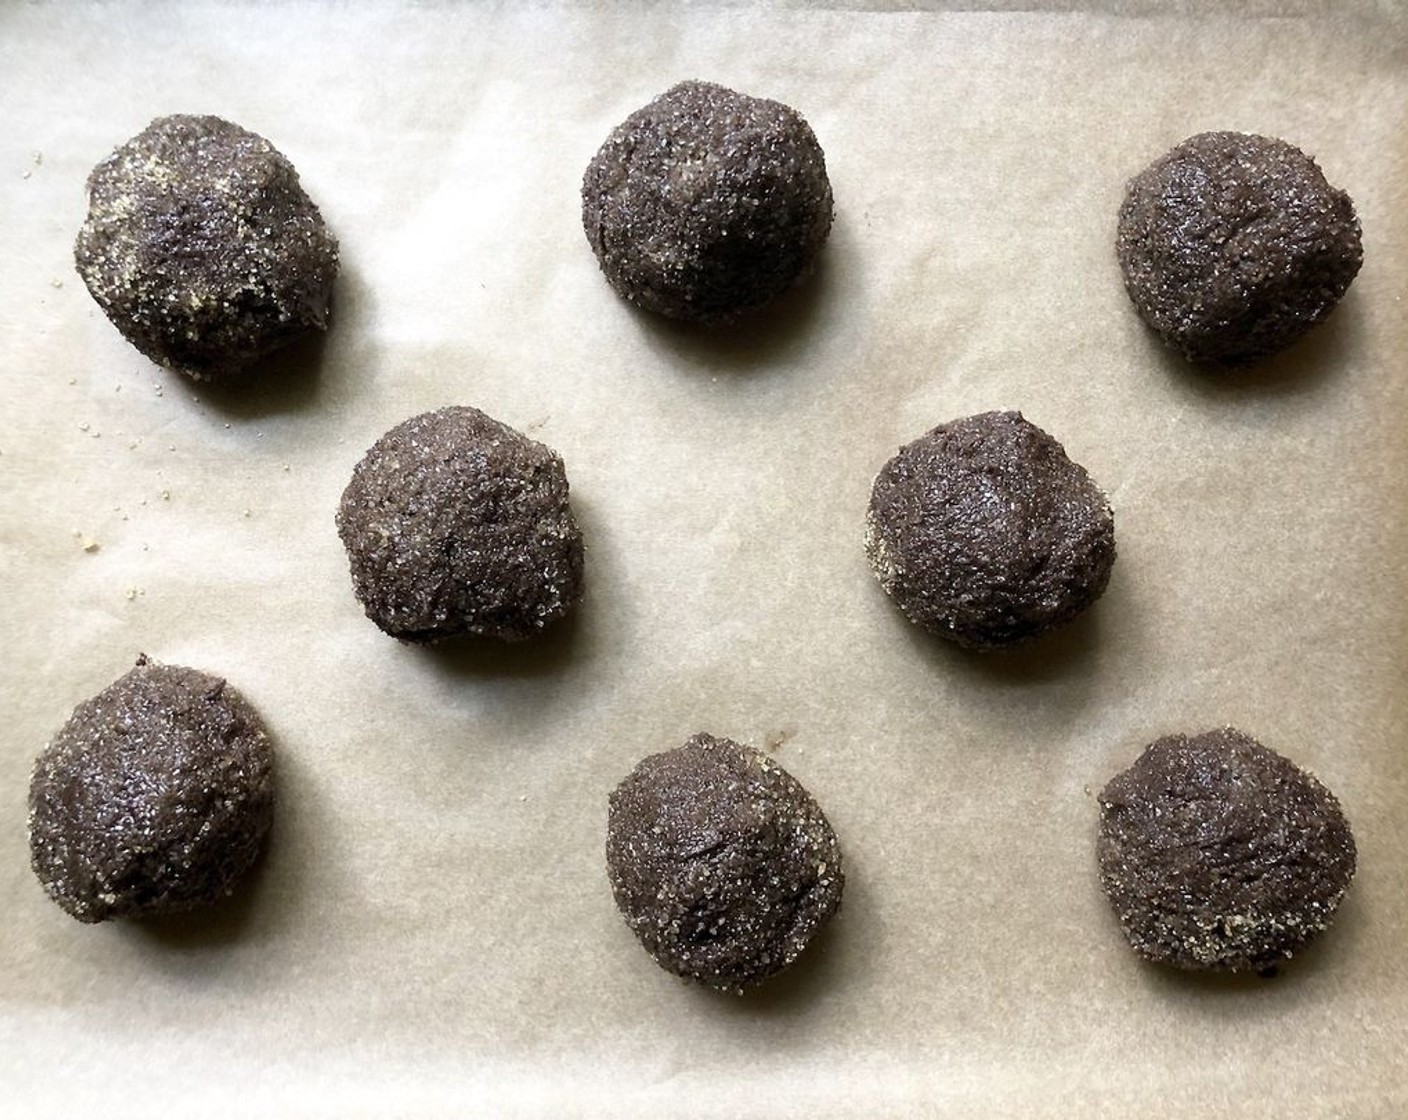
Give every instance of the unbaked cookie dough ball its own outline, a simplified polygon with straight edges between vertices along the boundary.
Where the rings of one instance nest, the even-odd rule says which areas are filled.
[[[729,740],[698,733],[679,748],[645,758],[610,796],[606,865],[617,905],[642,944],[665,970],[720,990],[739,992],[790,966],[839,906],[844,882],[837,838],[816,802],[791,775],[769,756]]]
[[[1016,412],[989,412],[944,423],[901,449],[882,469],[874,482],[867,518],[865,551],[881,586],[913,623],[966,647],[983,650],[1012,646],[1067,622],[1093,604],[1106,588],[1116,553],[1112,512],[1103,493],[1052,437]]]
[[[265,139],[216,116],[173,115],[157,119],[95,167],[88,180],[89,211],[74,248],[78,272],[107,317],[136,348],[156,363],[199,380],[233,379],[268,354],[308,333],[327,328],[332,287],[338,271],[338,246],[288,160]]]
[[[1333,310],[1358,272],[1362,261],[1360,227],[1349,195],[1330,186],[1313,159],[1283,140],[1232,132],[1210,132],[1192,136],[1131,180],[1118,219],[1117,253],[1128,293],[1142,319],[1166,342],[1194,362],[1224,365],[1247,364],[1289,346]]]
[[[826,239],[832,222],[832,194],[821,149],[809,125],[792,109],[778,102],[750,97],[710,82],[683,81],[630,116],[611,133],[586,170],[582,189],[584,230],[606,277],[620,295],[646,309],[677,319],[705,322],[727,319],[766,303],[805,276]]]
[[[1191,970],[1264,970],[1295,953],[1329,926],[1356,869],[1356,847],[1337,798],[1311,775],[1239,731],[1227,727],[1194,736],[1172,735],[1153,742],[1130,768],[1112,779],[1100,795],[1101,817],[1097,850],[1102,885],[1134,950],[1151,961]]]
[[[224,679],[188,668],[160,665],[143,658],[118,681],[80,706],[36,761],[29,792],[29,835],[33,868],[49,896],[74,918],[91,923],[114,918],[155,916],[209,905],[230,892],[254,862],[273,818],[272,748],[259,715]]]
[[[472,407],[449,407],[410,418],[381,437],[357,465],[343,494],[336,522],[349,558],[354,591],[368,615],[383,631],[407,642],[426,643],[461,634],[515,641],[531,637],[568,613],[581,598],[584,542],[571,510],[564,464],[556,452]]]

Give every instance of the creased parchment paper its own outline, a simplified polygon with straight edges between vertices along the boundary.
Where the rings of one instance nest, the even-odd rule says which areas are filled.
[[[7,649],[0,665],[6,720],[0,769],[0,1111],[13,1116],[958,1117],[1401,1117],[1407,1109],[1408,553],[1404,278],[1408,273],[1408,26],[1401,3],[1325,3],[920,11],[648,5],[10,4],[0,10],[0,339],[7,393],[0,443],[0,556]],[[293,162],[343,245],[335,328],[244,392],[210,392],[157,369],[124,343],[85,292],[70,263],[89,168],[158,114],[215,112],[268,136]],[[225,675],[263,712],[277,737],[281,804],[267,856],[247,888],[209,915],[147,925],[79,926],[46,900],[28,866],[24,802],[32,760],[77,703],[122,674],[140,652]],[[1339,795],[1359,837],[1360,871],[1334,930],[1275,980],[1202,981],[1140,964],[1097,888],[1094,793],[1156,735],[1229,723],[1309,767]],[[601,278],[578,223],[580,172],[612,126],[685,77],[703,77],[795,105],[826,148],[837,220],[818,275],[763,319],[714,335],[669,326],[625,306]],[[389,426],[449,402],[476,405],[561,451],[588,542],[588,593],[577,621],[531,648],[415,650],[382,636],[354,602],[332,514],[354,462]],[[822,803],[846,848],[848,883],[841,915],[793,972],[746,1000],[686,986],[652,965],[616,914],[603,869],[606,794],[637,760],[700,729],[770,748]],[[895,448],[943,420],[993,407],[1016,407],[1063,442],[1112,497],[1121,552],[1107,596],[1072,629],[1010,656],[971,656],[917,633],[878,591],[860,548],[870,479]],[[1125,180],[1186,135],[1215,127],[1279,135],[1309,151],[1358,204],[1364,269],[1333,319],[1291,352],[1240,378],[1195,373],[1157,346],[1127,305],[1111,246]]]

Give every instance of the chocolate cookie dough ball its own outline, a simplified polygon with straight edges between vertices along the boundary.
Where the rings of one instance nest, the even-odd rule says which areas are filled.
[[[608,280],[620,295],[644,308],[673,318],[705,322],[727,319],[765,303],[797,282],[809,269],[829,233],[832,219],[832,194],[821,149],[810,127],[794,110],[778,102],[750,97],[709,82],[683,81],[633,114],[614,130],[586,169],[582,190],[584,231]]]
[[[135,668],[98,695],[82,703],[37,760],[29,792],[29,833],[33,868],[50,897],[77,920],[92,923],[114,918],[155,916],[204,906],[228,894],[256,859],[273,815],[272,750],[259,715],[221,678],[187,668],[160,665],[140,657]]]
[[[1149,960],[1189,970],[1263,970],[1292,955],[1329,926],[1355,871],[1356,851],[1350,828],[1335,797],[1317,779],[1241,732],[1228,728],[1190,737],[1175,735],[1155,740],[1129,769],[1113,778],[1100,794],[1101,818],[1097,851],[1102,885],[1134,950]]]
[[[328,323],[332,285],[338,270],[338,246],[288,160],[263,138],[218,117],[178,115],[159,118],[97,166],[88,178],[89,215],[76,240],[77,271],[109,319],[137,349],[158,364],[199,380],[231,379],[271,352]]]
[[[1116,251],[1129,295],[1142,319],[1163,339],[1193,362],[1229,365],[1248,363],[1283,349],[1328,315],[1345,293],[1363,261],[1359,225],[1349,195],[1330,186],[1313,160],[1291,144],[1267,137],[1229,132],[1197,134],[1173,149],[1132,180],[1119,214]]]
[[[337,513],[337,527],[348,554],[355,593],[370,618],[384,631],[407,642],[427,643],[462,634],[516,641],[530,637],[568,613],[581,597],[583,541],[569,505],[568,484],[562,460],[553,450],[470,407],[450,407],[412,417],[383,435],[356,466]]]
[[[1116,553],[1112,514],[1106,498],[1081,466],[1071,461],[1057,441],[1016,412],[988,412],[943,424],[906,446],[882,468],[874,483],[867,517],[866,550],[872,568],[883,588],[912,622],[968,648],[986,650],[1012,646],[1069,621],[1096,601],[1106,588]]]
[[[645,758],[610,796],[607,850],[608,871],[617,905],[643,945],[664,969],[720,990],[739,992],[790,966],[839,906],[844,882],[837,838],[819,807],[799,783],[767,755],[731,741],[699,733],[679,748]]]

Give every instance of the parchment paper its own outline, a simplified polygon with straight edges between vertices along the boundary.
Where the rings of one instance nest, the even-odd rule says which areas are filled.
[[[0,449],[5,731],[0,769],[0,1112],[17,1116],[955,1117],[1404,1116],[1408,811],[1403,283],[1408,260],[1408,26],[1401,3],[1074,5],[1075,11],[894,11],[693,5],[9,4],[0,11],[0,341],[7,393]],[[88,169],[154,115],[216,112],[268,136],[295,164],[343,245],[335,328],[245,392],[208,392],[150,365],[108,325],[71,268]],[[208,915],[146,925],[80,926],[48,902],[28,866],[24,803],[32,760],[77,703],[124,673],[138,653],[223,674],[263,712],[277,736],[281,804],[267,857],[246,889]],[[1310,768],[1339,794],[1359,838],[1360,870],[1334,931],[1274,980],[1201,980],[1142,965],[1126,946],[1096,882],[1094,793],[1157,735],[1232,723]],[[670,326],[628,308],[604,283],[579,227],[579,176],[599,143],[627,113],[683,77],[703,77],[795,105],[826,148],[837,221],[818,276],[762,319],[715,335]],[[415,650],[381,635],[355,604],[332,514],[355,460],[394,422],[449,402],[474,404],[560,450],[589,544],[589,590],[577,622],[530,648]],[[602,867],[606,795],[639,759],[700,729],[767,747],[817,796],[844,842],[848,878],[843,912],[793,972],[743,1000],[684,985],[650,962],[616,914]],[[861,526],[872,475],[896,448],[944,419],[1012,406],[1057,436],[1112,497],[1120,554],[1108,595],[1074,628],[1010,656],[975,657],[924,637],[886,601],[864,563]],[[1306,342],[1247,376],[1200,375],[1160,348],[1131,312],[1112,253],[1114,218],[1127,178],[1186,135],[1214,127],[1266,132],[1302,146],[1357,202],[1366,262],[1341,309]]]

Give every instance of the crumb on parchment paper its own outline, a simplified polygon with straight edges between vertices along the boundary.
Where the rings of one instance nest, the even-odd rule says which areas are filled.
[[[781,728],[767,733],[764,738],[763,750],[768,753],[774,753],[795,736],[796,732],[795,728]]]

